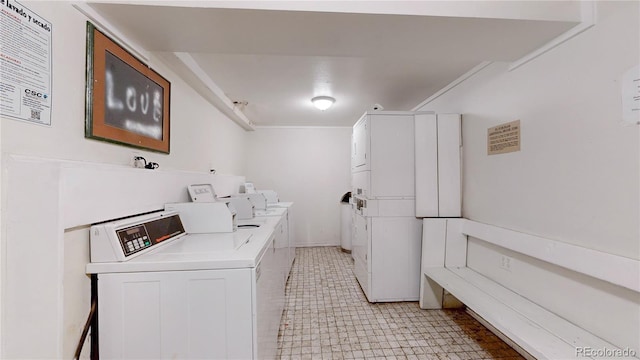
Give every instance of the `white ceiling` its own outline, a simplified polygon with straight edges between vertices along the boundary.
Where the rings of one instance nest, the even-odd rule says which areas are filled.
[[[457,78],[484,61],[515,61],[576,25],[575,14],[579,9],[573,1],[560,2],[537,2],[531,17],[524,13],[532,6],[532,2],[505,2],[509,14],[495,12],[502,3],[493,1],[459,3],[456,12],[430,1],[397,2],[392,14],[366,13],[365,2],[306,1],[296,2],[262,1],[258,9],[237,9],[221,7],[223,3],[184,2],[158,3],[171,6],[107,3],[90,3],[92,9],[129,39],[161,59],[169,59],[174,52],[187,53],[230,100],[249,102],[241,110],[252,123],[259,126],[351,126],[362,113],[378,102],[387,110],[410,110]],[[313,108],[310,99],[318,94],[336,97],[336,104],[326,112]],[[442,16],[442,13],[473,13],[474,5],[481,17]],[[315,4],[326,11],[283,10]],[[382,5],[394,2],[373,2],[373,10],[383,12]],[[338,9],[340,5],[360,3],[360,8]],[[333,2],[338,12],[326,12]],[[241,1],[233,4],[247,6],[251,2]],[[491,9],[481,8],[480,4],[491,5]],[[544,21],[545,9],[551,19]],[[438,17],[425,14],[439,12]],[[559,13],[568,14],[559,20]],[[539,7],[545,3],[548,8]]]

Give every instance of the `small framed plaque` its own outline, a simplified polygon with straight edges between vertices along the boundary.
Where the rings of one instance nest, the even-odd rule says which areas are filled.
[[[515,121],[499,125],[488,129],[487,134],[487,151],[488,155],[494,155],[520,151],[521,138],[520,131],[520,120]]]

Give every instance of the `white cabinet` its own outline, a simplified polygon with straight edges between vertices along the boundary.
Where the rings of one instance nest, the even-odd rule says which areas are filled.
[[[461,122],[459,114],[442,114],[434,115],[426,115],[416,116],[415,129],[415,209],[417,217],[461,217]]]

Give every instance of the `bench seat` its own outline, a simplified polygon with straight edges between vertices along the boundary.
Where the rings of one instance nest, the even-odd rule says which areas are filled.
[[[586,352],[590,349],[618,349],[617,347],[558,316],[488,278],[467,267],[423,267],[424,275],[445,289],[492,326],[511,340],[527,353],[537,359],[567,359],[590,358]]]

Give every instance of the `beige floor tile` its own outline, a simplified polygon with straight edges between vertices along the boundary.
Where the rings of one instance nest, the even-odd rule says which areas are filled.
[[[416,302],[377,303],[373,305],[367,301],[353,273],[353,259],[336,247],[296,248],[296,260],[287,283],[285,305],[278,336],[278,359],[455,359],[459,360],[474,359],[523,359],[515,351],[462,310],[421,310]]]

